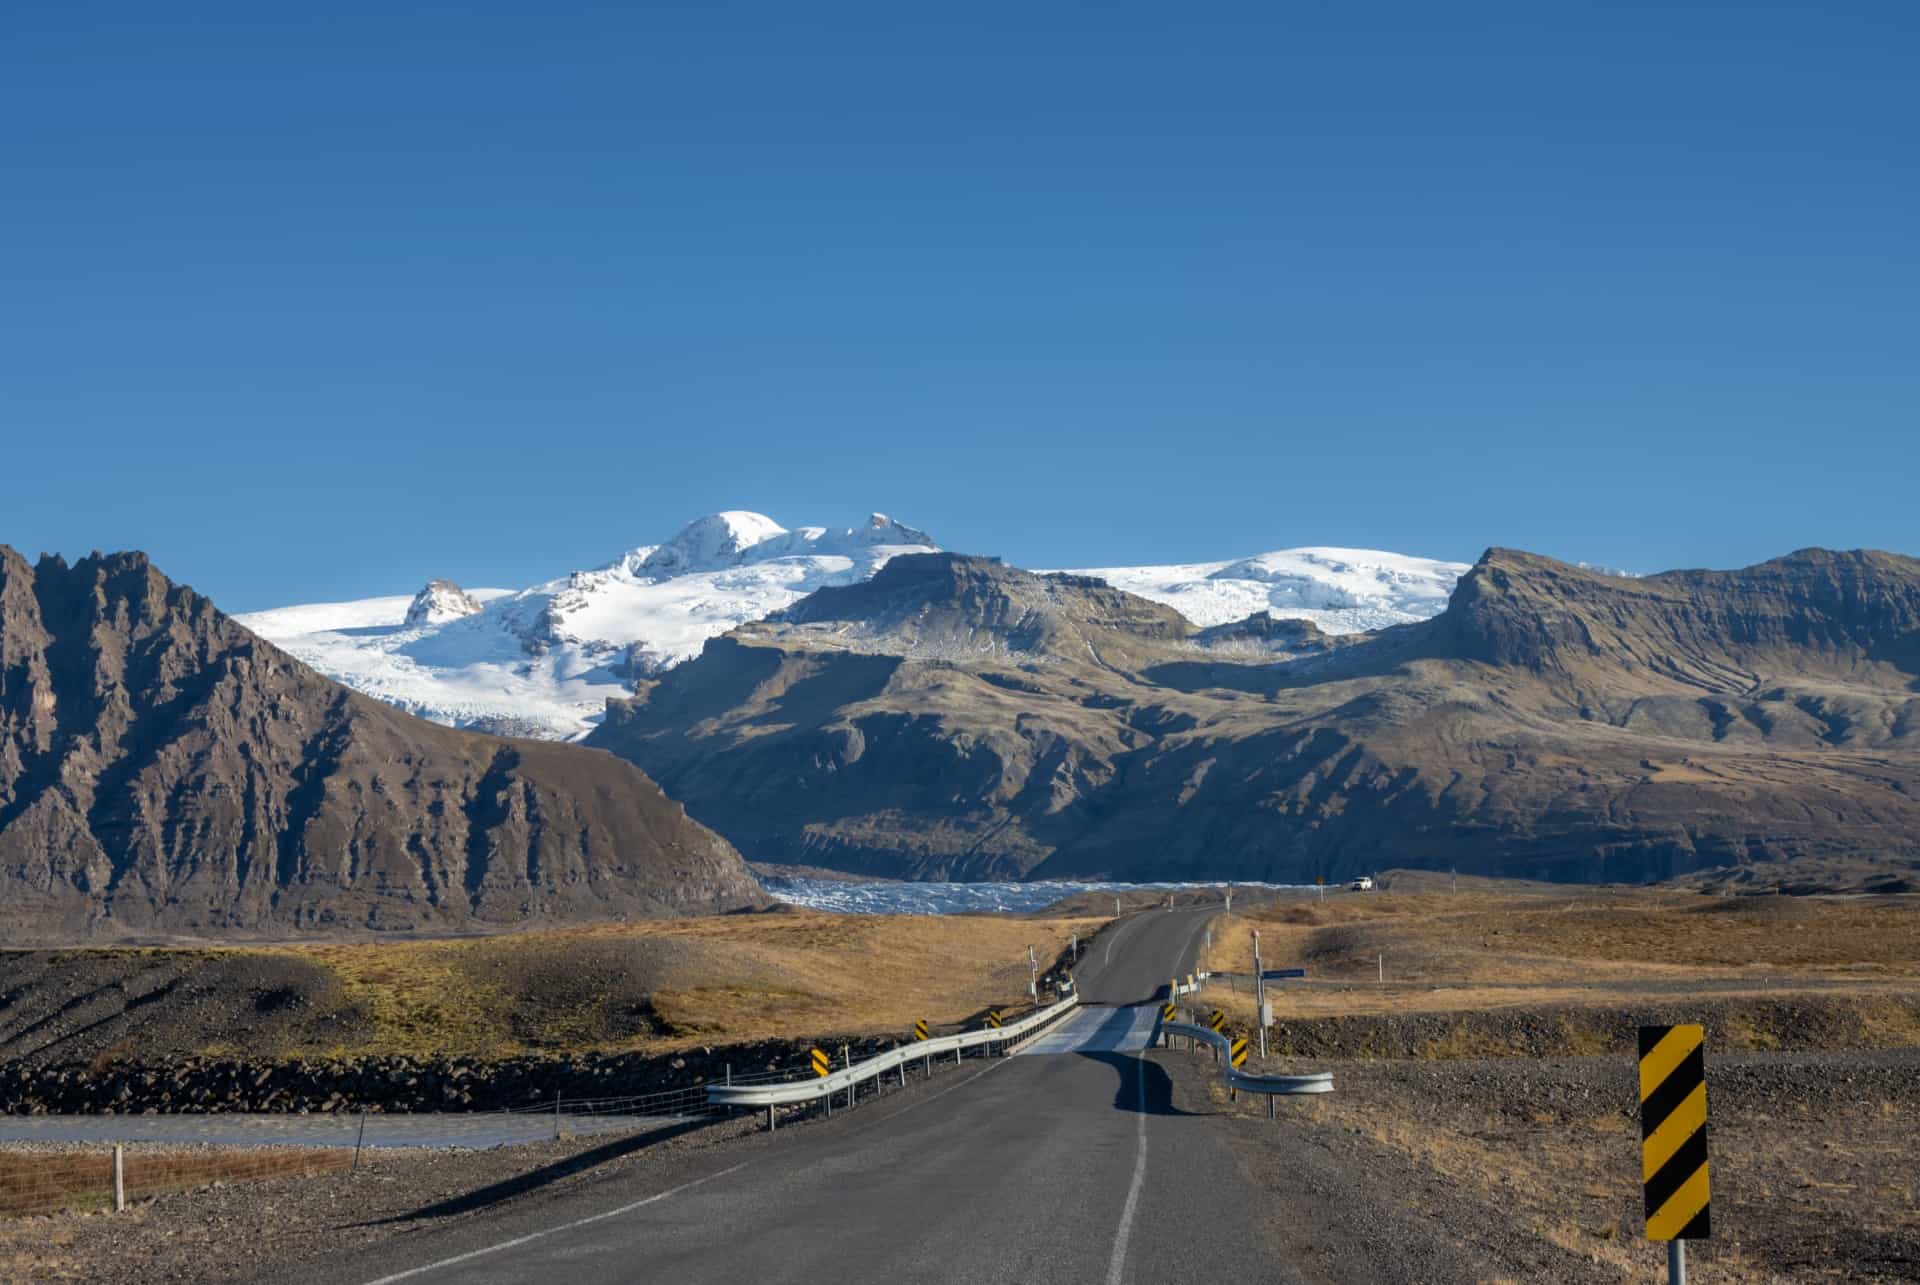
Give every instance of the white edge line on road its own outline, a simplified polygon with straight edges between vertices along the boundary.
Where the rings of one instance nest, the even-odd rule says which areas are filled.
[[[1107,1278],[1107,1285],[1122,1285],[1128,1244],[1146,1174],[1146,1114],[1144,1108],[1145,1058],[1136,1054],[1136,1105],[1137,1139],[1136,1160],[1130,1185],[1115,1235]]]
[[[389,1285],[525,1244],[555,1234],[628,1213],[728,1175],[746,1167],[747,1161],[620,1207],[411,1269],[379,1278],[367,1285]]]

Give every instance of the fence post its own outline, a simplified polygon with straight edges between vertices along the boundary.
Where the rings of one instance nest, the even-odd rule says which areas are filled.
[[[350,1169],[350,1174],[356,1173],[363,1145],[366,1125],[366,1113],[364,1108],[360,1115],[358,1133],[352,1165]]]
[[[125,1212],[126,1206],[124,1167],[124,1152],[122,1144],[115,1144],[113,1149],[112,1172],[114,1208],[118,1212]]]

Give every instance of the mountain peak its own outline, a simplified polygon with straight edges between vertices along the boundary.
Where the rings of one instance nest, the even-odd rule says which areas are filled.
[[[754,546],[787,534],[787,530],[768,516],[750,511],[729,510],[706,515],[687,523],[669,540],[652,551],[639,565],[640,573],[658,577],[721,569],[739,562],[743,554]]]
[[[421,589],[409,606],[404,619],[404,625],[411,627],[442,623],[481,612],[484,606],[453,581],[442,579],[434,579]]]

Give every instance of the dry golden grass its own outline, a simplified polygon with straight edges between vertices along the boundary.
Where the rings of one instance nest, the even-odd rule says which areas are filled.
[[[1063,951],[1076,931],[1084,942],[1104,921],[1090,918],[1036,920],[992,917],[854,916],[795,911],[788,913],[578,927],[485,938],[272,947],[322,965],[371,1016],[374,1034],[357,1047],[330,1049],[327,1053],[386,1052],[504,1055],[537,1049],[668,1049],[729,1041],[907,1030],[920,1017],[937,1024],[957,1022],[989,1006],[1016,1006],[1025,996],[1027,946],[1034,946],[1043,969]],[[621,1005],[644,1011],[622,1023]]]
[[[1572,889],[1565,893],[1430,892],[1339,895],[1325,901],[1285,902],[1217,920],[1206,967],[1239,972],[1251,969],[1251,930],[1259,929],[1267,967],[1307,966],[1313,978],[1374,980],[1377,957],[1384,954],[1389,981],[1425,983],[1589,983],[1599,978],[1920,979],[1920,903],[1908,898],[1715,898],[1673,893]]]
[[[315,1148],[234,1148],[185,1151],[129,1149],[124,1158],[124,1185],[128,1201],[140,1201],[165,1192],[190,1189],[216,1182],[241,1182],[345,1172],[354,1159],[351,1149]],[[84,1153],[32,1153],[0,1149],[0,1216],[68,1209],[102,1208],[112,1204],[112,1157],[110,1149]]]

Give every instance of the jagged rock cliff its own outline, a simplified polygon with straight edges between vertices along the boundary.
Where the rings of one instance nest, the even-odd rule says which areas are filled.
[[[1167,610],[1084,577],[1043,577],[952,554],[898,558],[868,584],[813,595],[770,622],[740,628],[610,713],[592,740],[643,765],[698,816],[760,859],[920,877],[1232,877],[1301,880],[1398,864],[1569,879],[1642,879],[1749,859],[1852,856],[1920,858],[1920,562],[1890,554],[1807,551],[1745,570],[1622,578],[1495,548],[1462,579],[1442,616],[1353,641],[1260,619],[1198,632]]]
[[[756,884],[728,843],[689,818],[641,772],[607,754],[572,746],[496,739],[431,725],[327,681],[239,626],[190,589],[171,583],[138,552],[91,556],[72,566],[52,556],[32,567],[12,549],[0,547],[0,941],[178,934],[216,935],[495,926],[554,919],[707,913],[763,903]]]

